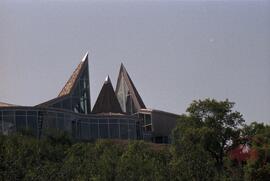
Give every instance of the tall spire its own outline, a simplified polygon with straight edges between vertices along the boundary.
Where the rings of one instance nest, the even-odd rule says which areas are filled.
[[[88,70],[88,52],[87,52],[80,63],[75,70],[63,88],[59,94],[58,97],[64,96],[70,93],[75,86],[76,83],[79,78],[79,77],[83,70],[87,68]]]
[[[101,113],[123,113],[120,105],[116,96],[109,76],[107,76],[101,90],[96,102],[93,108],[92,113],[96,114]]]
[[[71,110],[75,112],[85,114],[89,114],[91,109],[90,98],[90,90],[88,60],[88,53],[86,53],[82,60],[77,67],[57,97],[51,100],[41,104],[37,105],[39,107],[52,107]]]
[[[137,112],[141,109],[147,108],[146,107],[137,90],[127,71],[124,66],[122,62],[121,65],[118,78],[116,89],[116,91],[115,91],[120,104],[123,111],[127,113],[132,114]]]

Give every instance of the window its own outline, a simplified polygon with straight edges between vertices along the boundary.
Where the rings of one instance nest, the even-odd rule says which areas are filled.
[[[98,124],[90,124],[90,128],[91,138],[93,139],[97,139],[99,137],[98,128]]]
[[[16,111],[15,113],[16,127],[17,131],[25,130],[26,128],[26,112],[24,111]]]
[[[61,130],[64,130],[64,114],[62,113],[58,113],[57,116],[57,128]]]
[[[110,134],[110,138],[115,139],[119,138],[119,124],[109,124],[109,126],[110,132],[109,130]]]
[[[71,110],[72,109],[71,106],[71,100],[72,99],[68,98],[64,100],[63,103],[63,108],[66,109]]]
[[[151,115],[149,114],[145,114],[145,125],[153,124],[151,122]]]
[[[3,111],[2,124],[3,122],[3,134],[7,134],[11,132],[15,131],[16,127],[15,126],[15,122],[14,117],[15,119],[14,111]]]
[[[131,124],[130,126],[129,124],[129,139],[136,139],[136,125]]]
[[[35,111],[28,111],[27,114],[27,121],[28,129],[33,133],[31,134],[37,135],[37,112]]]
[[[128,125],[126,124],[120,124],[120,138],[123,139],[128,139]]]
[[[85,123],[81,123],[81,139],[89,139],[90,137],[90,133],[89,130],[90,132],[90,128],[89,124]]]
[[[100,138],[108,138],[108,124],[99,124],[100,136]]]

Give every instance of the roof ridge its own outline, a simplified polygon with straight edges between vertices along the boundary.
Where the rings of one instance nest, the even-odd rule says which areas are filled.
[[[83,67],[88,61],[88,52],[87,52],[80,63],[79,64],[73,72],[72,74],[68,80],[65,85],[60,92],[57,97],[61,97],[69,94],[73,88],[80,74]]]

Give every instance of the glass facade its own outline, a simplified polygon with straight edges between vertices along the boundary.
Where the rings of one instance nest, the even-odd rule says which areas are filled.
[[[137,131],[138,118],[131,116],[121,115],[113,116],[115,115],[103,116],[91,115],[85,116],[75,113],[50,109],[46,110],[42,109],[17,108],[19,109],[0,109],[0,120],[1,128],[0,132],[5,135],[17,132],[27,132],[32,135],[38,137],[42,137],[43,134],[51,131],[58,132],[67,132],[71,134],[74,138],[81,140],[89,140],[102,138],[119,139],[137,139]]]
[[[142,122],[143,131],[147,132],[151,132],[152,130],[152,118],[151,114],[146,114],[140,113],[138,114],[137,114],[139,118]]]
[[[124,79],[123,75],[122,74],[120,81],[119,89],[118,89],[117,93],[117,97],[121,106],[122,110],[127,113],[130,114],[132,114],[138,112],[138,111],[135,106],[132,98],[131,95],[130,91]]]
[[[76,82],[76,84],[72,92],[68,95],[63,98],[59,99],[59,100],[54,102],[51,107],[58,108],[67,109],[65,110],[70,110],[76,113],[86,114],[90,114],[90,90],[89,79],[88,66],[86,66],[84,70],[83,70],[81,74],[78,78]]]
[[[73,125],[76,127],[73,131],[73,136],[74,134],[76,138],[86,140],[103,138],[118,139],[137,139],[136,125],[138,120],[133,118],[126,118],[128,117],[123,118],[105,117],[99,117],[101,118],[96,117],[98,118],[85,119],[81,119],[74,121]]]

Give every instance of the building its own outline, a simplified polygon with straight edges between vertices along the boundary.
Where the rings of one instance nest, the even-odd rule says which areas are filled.
[[[175,126],[178,115],[156,110],[148,109],[145,105],[129,75],[122,63],[119,74],[115,91],[109,77],[106,78],[95,104],[91,110],[89,74],[88,59],[88,54],[86,54],[65,85],[56,98],[32,107],[28,106],[19,106],[0,102],[0,132],[5,135],[16,132],[25,131],[39,138],[45,135],[55,132],[66,132],[72,135],[75,139],[84,140],[92,140],[100,138],[121,139],[142,139],[158,143],[168,143],[170,140],[170,133]]]

